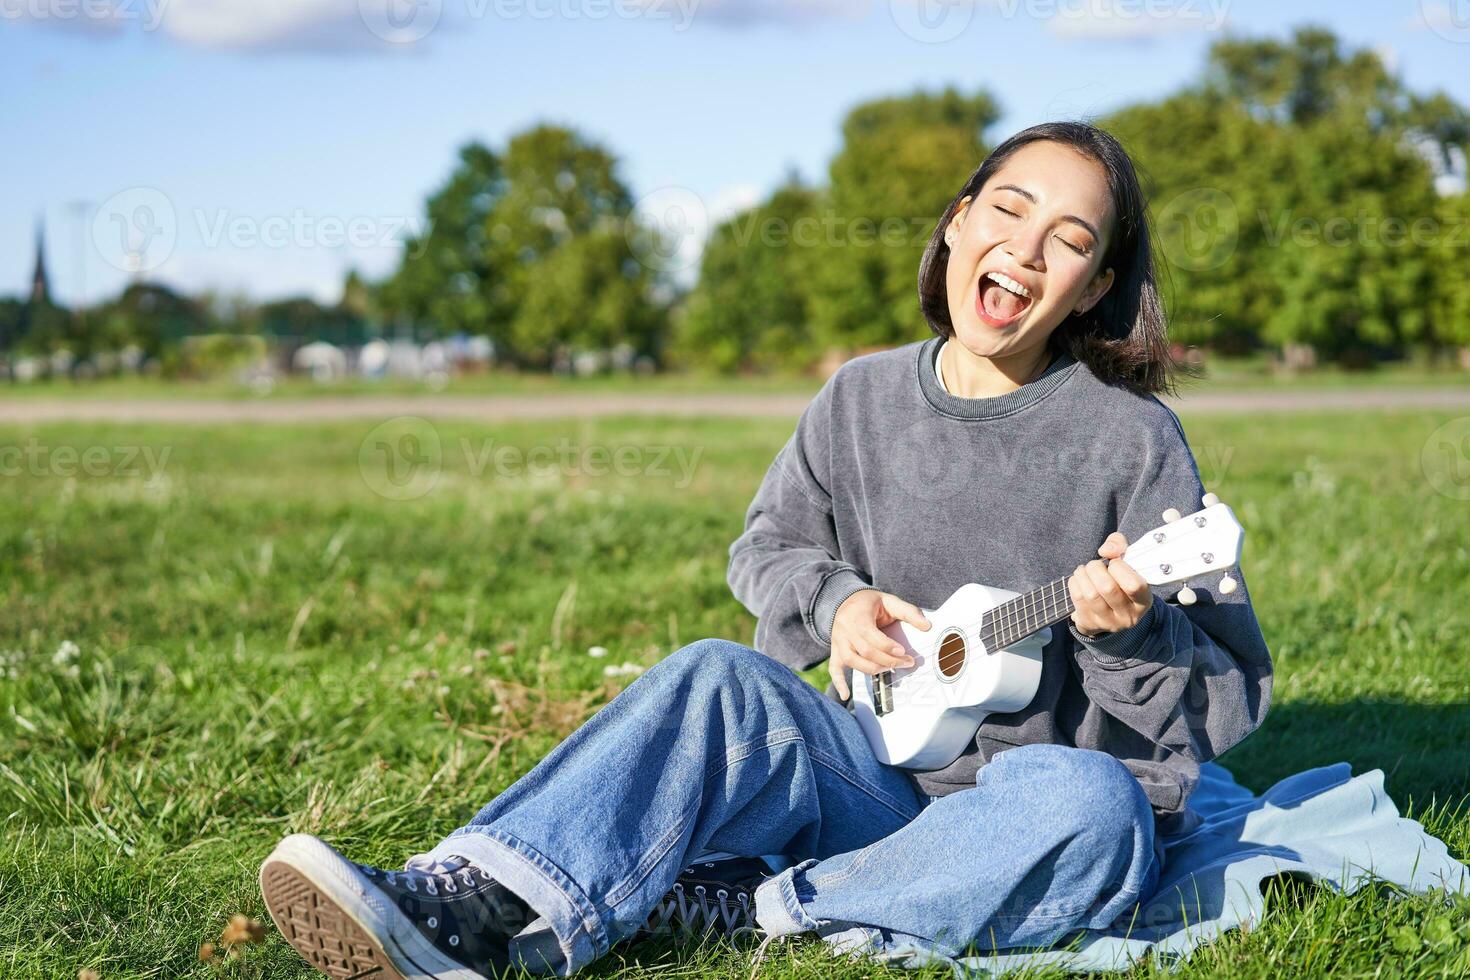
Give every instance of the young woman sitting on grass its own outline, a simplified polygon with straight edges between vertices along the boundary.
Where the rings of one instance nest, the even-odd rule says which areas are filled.
[[[566,974],[586,965],[661,917],[690,918],[777,936],[814,930],[844,949],[875,949],[909,941],[942,952],[1050,945],[1074,930],[1118,924],[1158,883],[1164,837],[1189,829],[1199,767],[1258,727],[1269,707],[1272,663],[1244,586],[1181,608],[1120,560],[1128,540],[1159,524],[1164,509],[1197,510],[1205,488],[1176,417],[1153,395],[1170,387],[1171,369],[1139,182],[1124,149],[1105,131],[1061,122],[1027,129],[1001,144],[972,175],[938,223],[919,272],[921,307],[936,337],[848,361],[815,396],[762,482],[729,555],[732,592],[758,618],[753,647],[717,638],[690,643],[653,667],[460,829],[395,872],[354,864],[314,837],[288,836],[261,867],[263,896],[284,937],[329,976],[478,978],[517,963]],[[846,704],[853,670],[871,675],[910,662],[904,648],[880,630],[898,619],[927,630],[923,614],[970,581],[1025,591],[1068,570],[1074,613],[1045,646],[1039,691],[1023,710],[989,716],[959,759],[940,771],[917,773],[879,763]],[[783,855],[792,865],[773,876],[756,860],[691,868],[706,854]],[[837,698],[820,693],[793,672],[827,659]]]

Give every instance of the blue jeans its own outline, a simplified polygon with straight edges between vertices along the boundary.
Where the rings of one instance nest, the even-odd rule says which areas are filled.
[[[1053,745],[1028,745],[1004,751],[980,769],[975,787],[934,799],[920,792],[908,772],[877,762],[852,715],[780,663],[740,643],[710,638],[683,647],[650,669],[462,827],[416,861],[460,854],[479,864],[523,898],[544,921],[540,941],[517,942],[513,950],[531,970],[569,974],[636,931],[685,867],[705,852],[786,856],[793,865],[763,883],[755,894],[756,921],[773,936],[816,929],[834,946],[880,950],[909,942],[951,957],[972,945],[984,949],[1050,945],[1074,929],[1107,927],[1154,891],[1161,866],[1151,810],[1140,785],[1122,764],[1104,752]]]

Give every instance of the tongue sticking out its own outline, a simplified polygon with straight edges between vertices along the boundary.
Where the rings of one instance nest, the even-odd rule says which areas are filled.
[[[1031,300],[1015,294],[991,281],[987,280],[982,289],[982,301],[988,314],[997,319],[1007,319],[1017,314],[1030,304]]]

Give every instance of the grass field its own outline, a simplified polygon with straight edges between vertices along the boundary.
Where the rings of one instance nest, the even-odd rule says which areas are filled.
[[[0,429],[0,562],[0,978],[71,977],[88,968],[103,978],[307,977],[306,967],[273,931],[224,962],[200,963],[197,952],[235,913],[267,918],[254,881],[258,864],[283,833],[319,832],[356,859],[391,866],[456,827],[631,679],[633,671],[702,636],[749,640],[754,621],[727,592],[725,561],[751,495],[792,421],[614,419],[491,426],[444,424],[412,431],[421,450],[438,437],[441,465],[406,474],[383,470],[371,423],[279,428],[68,425]],[[1249,532],[1245,566],[1276,664],[1275,705],[1263,729],[1221,760],[1254,790],[1303,768],[1347,759],[1358,772],[1381,766],[1393,798],[1463,859],[1470,851],[1470,503],[1437,491],[1420,466],[1426,438],[1449,414],[1185,418],[1206,483],[1234,506]],[[1183,976],[1463,976],[1470,972],[1470,902],[1449,913],[1426,902],[1280,888],[1265,926],[1200,950]],[[748,976],[750,949],[661,945],[621,948],[590,971],[591,976]],[[563,443],[626,448],[624,474],[532,473],[514,465],[516,452]],[[884,970],[829,963],[819,942],[779,946],[761,975],[867,977]],[[493,447],[509,448],[500,465],[482,466]]]

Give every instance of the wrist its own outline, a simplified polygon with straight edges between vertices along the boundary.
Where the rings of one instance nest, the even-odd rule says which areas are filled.
[[[819,587],[813,601],[808,625],[815,639],[822,644],[829,644],[838,610],[853,594],[873,587],[850,567],[840,567],[829,574]]]

